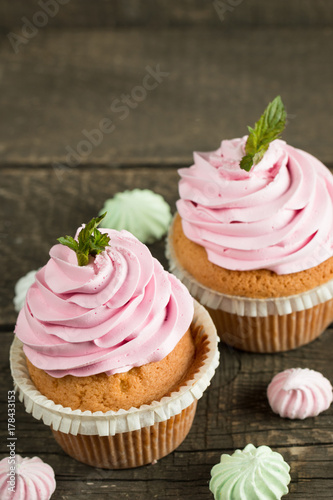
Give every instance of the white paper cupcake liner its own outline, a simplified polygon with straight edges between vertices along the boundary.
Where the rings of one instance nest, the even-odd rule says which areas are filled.
[[[10,350],[10,356],[11,370],[15,388],[18,393],[20,401],[23,401],[27,412],[32,414],[36,419],[41,420],[55,431],[59,431],[65,434],[84,435],[113,436],[120,433],[131,432],[165,421],[179,414],[202,396],[209,384],[219,363],[218,339],[215,326],[206,310],[195,301],[194,318],[191,326],[203,325],[203,332],[199,335],[204,335],[208,348],[202,365],[194,377],[169,396],[162,398],[159,402],[154,401],[149,405],[143,405],[139,408],[133,408],[129,410],[109,411],[104,413],[78,410],[73,411],[48,399],[37,390],[30,378],[23,349],[23,344],[15,337]]]
[[[295,295],[291,295],[287,297],[259,299],[228,295],[208,288],[199,282],[181,266],[177,259],[171,243],[170,244],[173,225],[171,225],[167,239],[166,256],[169,262],[169,269],[188,289],[192,296],[203,305],[215,310],[221,310],[238,316],[261,317],[265,317],[271,315],[277,315],[281,316],[309,309],[313,307],[333,299],[333,279],[328,282],[308,291]]]
[[[173,451],[183,442],[191,428],[196,411],[197,399],[194,402],[177,415],[148,427],[143,427],[135,431],[120,433],[113,436],[85,435],[79,434],[75,436],[71,434],[66,434],[59,431],[52,431],[54,437],[58,443],[67,454],[79,461],[92,466],[110,469],[120,469],[137,467],[157,461]]]

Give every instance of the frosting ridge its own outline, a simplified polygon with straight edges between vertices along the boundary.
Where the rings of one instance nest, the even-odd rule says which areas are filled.
[[[35,276],[37,272],[36,270],[31,270],[25,275],[20,278],[15,285],[15,295],[13,301],[16,313],[20,311],[24,305],[26,294],[28,290],[35,280]]]
[[[157,260],[153,258],[148,248],[127,231],[100,229],[110,237],[110,245],[86,266],[77,266],[75,252],[61,244],[51,247],[49,261],[36,275],[35,282],[28,291],[25,304],[18,317],[15,333],[24,344],[24,351],[32,364],[54,377],[61,377],[67,375],[86,376],[104,372],[110,375],[127,371],[134,367],[161,360],[170,353],[189,327],[193,317],[193,301],[187,290],[175,277],[164,270]]]
[[[314,267],[333,255],[333,178],[328,169],[317,159],[305,152],[290,146],[281,140],[276,140],[271,143],[262,160],[248,172],[240,168],[239,164],[244,152],[247,136],[243,138],[223,141],[219,150],[209,153],[194,153],[194,163],[191,167],[178,170],[181,177],[179,185],[180,198],[177,203],[177,208],[182,220],[183,229],[186,236],[206,249],[209,260],[215,264],[231,270],[269,269],[279,274],[293,273]]]

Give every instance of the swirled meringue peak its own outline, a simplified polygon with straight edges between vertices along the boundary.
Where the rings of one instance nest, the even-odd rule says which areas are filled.
[[[297,419],[303,419],[316,416],[320,413],[328,409],[333,400],[332,385],[321,373],[307,368],[303,369],[299,368],[292,368],[276,374],[267,388],[267,395],[269,403],[273,411],[284,418]]]
[[[39,457],[27,458],[23,458],[16,454],[14,458],[5,458],[0,461],[0,498],[3,500],[49,500],[55,490],[56,486],[54,471],[51,466],[45,463]]]
[[[289,473],[290,467],[279,453],[273,451],[267,446],[259,446],[257,449],[253,444],[249,444],[242,450],[236,450],[232,455],[224,454],[221,456],[220,463],[215,465],[211,471],[211,478],[209,486],[211,491],[214,495],[215,500],[280,500],[282,496],[287,494],[289,490],[287,486],[291,479]]]
[[[124,229],[127,230],[137,237],[142,243],[152,243],[162,238],[166,233],[172,218],[170,207],[162,196],[148,189],[135,189],[131,191],[127,190],[116,194],[113,198],[106,201],[100,214],[107,211],[107,215],[101,223],[101,227],[110,228],[120,230]]]
[[[106,233],[110,239],[108,246],[85,266],[78,266],[75,252],[66,246],[59,244],[51,248],[49,261],[36,275],[35,282],[28,291],[25,304],[18,317],[15,332],[24,345],[24,352],[32,364],[54,377],[62,377],[66,375],[87,376],[105,372],[109,375],[128,371],[134,367],[161,360],[172,351],[189,327],[193,317],[193,300],[185,287],[175,277],[164,270],[161,265],[151,254],[148,248],[127,231],[101,229],[101,233]]]
[[[287,145],[285,141],[278,139],[271,142],[261,161],[248,172],[240,168],[240,162],[244,154],[247,136],[231,140],[224,140],[218,150],[210,153],[194,153],[194,163],[191,167],[178,170],[181,177],[179,185],[180,199],[177,203],[177,208],[182,220],[183,229],[186,236],[206,249],[209,260],[218,266],[233,270],[269,269],[279,274],[288,274],[308,269],[321,263],[333,255],[333,177],[327,168],[316,158],[305,152]]]

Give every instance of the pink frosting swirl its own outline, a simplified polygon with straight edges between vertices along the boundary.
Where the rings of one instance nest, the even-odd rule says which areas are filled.
[[[61,377],[66,375],[87,376],[105,372],[109,375],[127,371],[134,367],[161,360],[172,351],[189,327],[193,317],[193,301],[187,290],[175,277],[164,270],[159,262],[153,258],[148,248],[128,232],[102,229],[110,238],[110,245],[87,266],[78,267],[75,252],[60,244],[51,247],[49,261],[36,275],[36,281],[28,291],[25,304],[18,317],[15,333],[24,344],[24,351],[29,360],[37,367],[44,370],[53,377]]]
[[[7,457],[0,461],[0,498],[3,500],[49,500],[55,490],[56,486],[54,471],[51,466],[45,463],[39,457],[27,458],[23,458],[19,455],[16,455],[15,458]]]
[[[241,169],[239,164],[243,155],[247,136],[240,139],[222,141],[221,147],[217,151],[210,153],[194,153],[194,166],[178,170],[181,177],[179,185],[180,199],[177,203],[177,208],[182,220],[183,229],[186,236],[206,249],[209,260],[218,266],[233,270],[269,269],[279,274],[293,273],[314,267],[333,255],[333,177],[327,168],[317,159],[304,151],[292,147],[280,140],[275,140],[270,145],[262,160],[248,172]]]

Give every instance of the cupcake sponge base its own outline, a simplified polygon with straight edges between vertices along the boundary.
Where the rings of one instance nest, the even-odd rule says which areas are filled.
[[[93,412],[99,411],[106,412],[110,410],[117,411],[121,409],[127,410],[133,407],[139,407],[144,404],[149,404],[153,401],[160,399],[178,388],[195,362],[195,348],[190,328],[170,353],[160,361],[133,368],[127,372],[115,374],[109,376],[105,373],[84,377],[77,377],[70,375],[60,378],[54,378],[42,370],[37,368],[27,359],[27,364],[30,376],[36,387],[41,393],[58,404],[69,407],[73,410],[79,409],[83,411],[89,410]]]
[[[273,298],[289,296],[305,292],[333,279],[333,256],[322,263],[300,272],[279,275],[272,271],[265,269],[242,271],[231,270],[220,267],[208,260],[206,249],[185,237],[180,216],[176,214],[172,227],[170,241],[174,253],[180,265],[200,283],[208,288],[227,295],[255,298]]]

